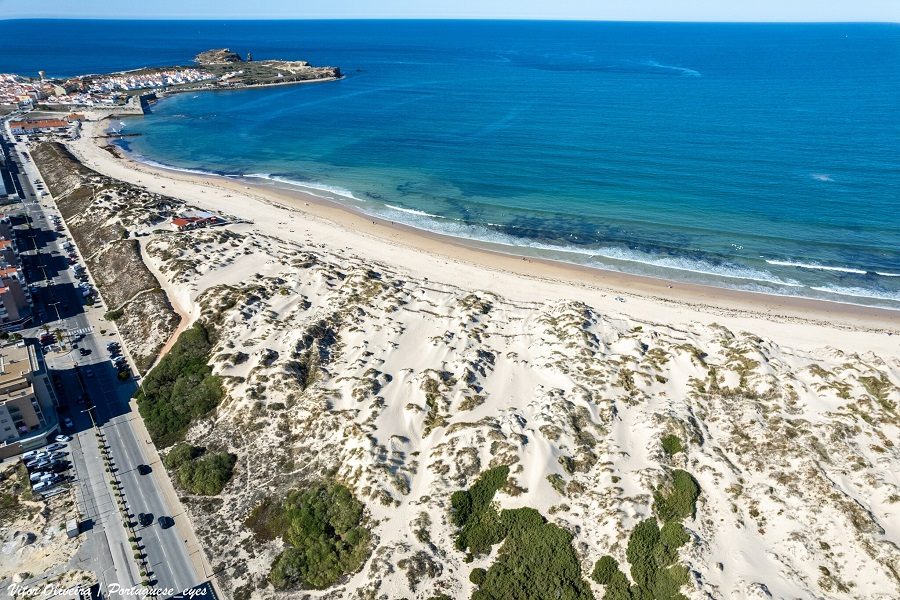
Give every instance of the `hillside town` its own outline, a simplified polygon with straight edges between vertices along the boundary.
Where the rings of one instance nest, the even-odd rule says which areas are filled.
[[[115,109],[131,105],[137,110],[141,108],[142,99],[177,92],[216,89],[225,89],[337,79],[342,76],[338,67],[315,67],[304,61],[267,60],[255,61],[249,52],[246,59],[226,48],[201,52],[193,59],[197,66],[152,67],[106,74],[95,74],[58,78],[51,77],[41,69],[36,77],[10,73],[0,73],[0,110],[70,110],[76,108]]]
[[[85,76],[61,80],[47,79],[42,71],[39,78],[34,79],[14,74],[0,74],[0,104],[20,108],[31,108],[40,104],[48,107],[65,106],[81,106],[92,107],[113,106],[124,103],[130,92],[149,90],[163,90],[171,87],[212,81],[217,77],[206,71],[190,68],[168,69],[94,76]]]

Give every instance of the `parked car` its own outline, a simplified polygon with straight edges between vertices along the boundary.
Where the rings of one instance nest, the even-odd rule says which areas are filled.
[[[79,353],[81,356],[85,356],[91,353],[91,352],[89,349],[85,348],[79,348]]]
[[[61,442],[66,442],[71,440],[71,437],[66,435],[58,435],[55,437],[56,443],[47,446],[47,450],[51,452],[64,449],[65,445]]]
[[[67,417],[63,420],[64,425],[68,428],[72,428],[74,425],[71,419]]]
[[[33,486],[33,492],[41,492],[46,491],[53,487],[53,485],[50,481],[47,480],[39,482]]]

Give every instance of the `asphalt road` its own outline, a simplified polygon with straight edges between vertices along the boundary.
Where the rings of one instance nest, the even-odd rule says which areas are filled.
[[[129,509],[136,523],[138,513],[153,514],[153,524],[134,527],[153,574],[154,587],[183,590],[201,583],[207,578],[197,575],[177,527],[162,527],[158,517],[175,518],[156,480],[168,476],[161,464],[148,463],[150,440],[138,435],[132,422],[140,417],[131,410],[129,402],[137,386],[134,380],[120,381],[106,349],[107,342],[119,340],[114,327],[99,318],[107,310],[101,306],[86,307],[74,272],[70,268],[62,246],[68,237],[67,232],[55,232],[51,216],[59,214],[47,195],[42,197],[33,182],[40,177],[33,164],[19,155],[24,144],[17,144],[14,154],[19,154],[11,170],[24,197],[26,221],[16,227],[22,234],[19,245],[28,282],[38,282],[34,290],[35,326],[20,333],[38,338],[45,322],[52,331],[59,329],[82,334],[65,336],[88,352],[85,356],[69,345],[45,355],[60,401],[60,418],[71,418],[74,426],[66,432],[74,436],[71,446],[80,509],[90,525],[88,540],[81,553],[84,563],[97,572],[105,589],[114,582],[128,588],[141,581],[128,539],[131,534],[122,524],[97,444],[91,416],[106,436]],[[143,475],[136,468],[147,463],[153,472]],[[106,326],[113,331],[100,333]]]

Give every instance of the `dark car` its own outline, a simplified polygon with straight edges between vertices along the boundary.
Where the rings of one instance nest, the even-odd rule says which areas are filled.
[[[147,527],[153,523],[153,515],[149,513],[140,513],[138,516],[138,520],[141,526]]]
[[[140,464],[137,466],[137,470],[140,475],[147,475],[151,473],[152,472],[152,468],[148,465],[144,464]]]
[[[175,523],[174,519],[170,517],[166,516],[161,516],[158,518],[158,522],[161,528],[166,529],[172,527]]]
[[[90,354],[91,352],[89,349],[85,348],[79,348],[79,352],[81,356],[85,356]]]

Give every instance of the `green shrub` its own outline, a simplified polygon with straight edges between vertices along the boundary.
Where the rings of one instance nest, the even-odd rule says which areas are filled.
[[[661,441],[663,449],[670,457],[684,450],[683,444],[678,436],[672,434],[668,434],[662,437]]]
[[[175,470],[187,463],[199,457],[205,452],[204,448],[195,446],[185,443],[178,443],[170,449],[168,453],[164,456],[163,462],[166,467],[171,470]]]
[[[184,443],[178,443],[166,455],[163,461],[166,467],[174,472],[177,483],[188,492],[198,495],[218,495],[231,478],[237,457],[232,454],[224,452],[207,453],[205,448],[194,446]]]
[[[613,557],[607,555],[604,556],[596,562],[591,576],[593,580],[602,585],[606,585],[610,583],[617,572],[619,572],[618,563]]]
[[[685,600],[685,596],[680,593],[680,588],[689,582],[689,571],[677,563],[678,549],[691,538],[681,523],[683,519],[694,515],[699,486],[692,476],[685,471],[677,470],[672,473],[672,480],[663,484],[654,494],[656,515],[664,522],[661,529],[656,518],[652,517],[640,522],[631,532],[626,550],[632,581],[631,585],[613,557],[605,556],[596,563],[592,575],[593,580],[606,586],[603,600]]]
[[[659,529],[655,518],[649,518],[639,523],[631,533],[626,551],[626,556],[631,568],[632,579],[638,587],[646,587],[654,578],[657,566],[654,561],[654,553],[659,545],[660,535]]]
[[[672,480],[670,485],[665,485],[654,493],[655,511],[662,522],[679,521],[694,515],[696,508],[696,501],[699,496],[700,489],[695,479],[688,472],[681,470],[674,470],[672,474]]]
[[[502,521],[517,524],[508,533],[495,561],[486,572],[478,588],[472,595],[472,600],[491,600],[505,598],[524,598],[538,600],[593,600],[590,590],[582,575],[579,560],[571,544],[572,538],[567,531],[541,518],[538,525],[533,516],[540,513],[530,508],[504,510]],[[520,516],[512,516],[507,513],[528,512]]]
[[[472,595],[472,600],[484,600],[525,598],[537,600],[590,600],[592,596],[581,574],[580,563],[571,544],[571,534],[549,522],[535,509],[528,507],[498,512],[492,501],[496,492],[507,484],[510,469],[506,466],[499,466],[484,472],[469,489],[455,492],[451,497],[451,520],[459,528],[456,543],[459,550],[469,550],[470,556],[490,552],[492,545],[503,542],[495,562],[487,570],[476,568],[470,574],[470,580],[479,587]]]
[[[193,420],[206,415],[218,405],[224,394],[220,378],[212,374],[212,368],[208,365],[213,344],[213,333],[207,324],[198,323],[182,333],[170,351],[146,377],[135,396],[141,414],[153,441],[160,447],[165,447],[182,439]]]
[[[108,320],[115,321],[121,318],[124,314],[124,308],[119,308],[115,309],[109,311],[105,313],[104,317]]]
[[[453,493],[451,497],[451,520],[460,530],[457,536],[456,545],[459,550],[468,550],[473,556],[489,552],[491,546],[502,541],[504,535],[499,514],[491,505],[495,493],[506,485],[509,473],[509,466],[502,465],[482,473],[469,490],[461,490]]]
[[[369,552],[370,535],[363,521],[363,506],[346,487],[338,484],[320,483],[306,490],[290,492],[280,505],[280,510],[267,509],[266,514],[274,519],[281,528],[287,548],[275,560],[269,577],[278,590],[297,587],[323,589],[337,583],[340,578],[361,568]],[[264,530],[276,529],[272,525],[259,522],[264,515],[254,510],[257,528]]]

